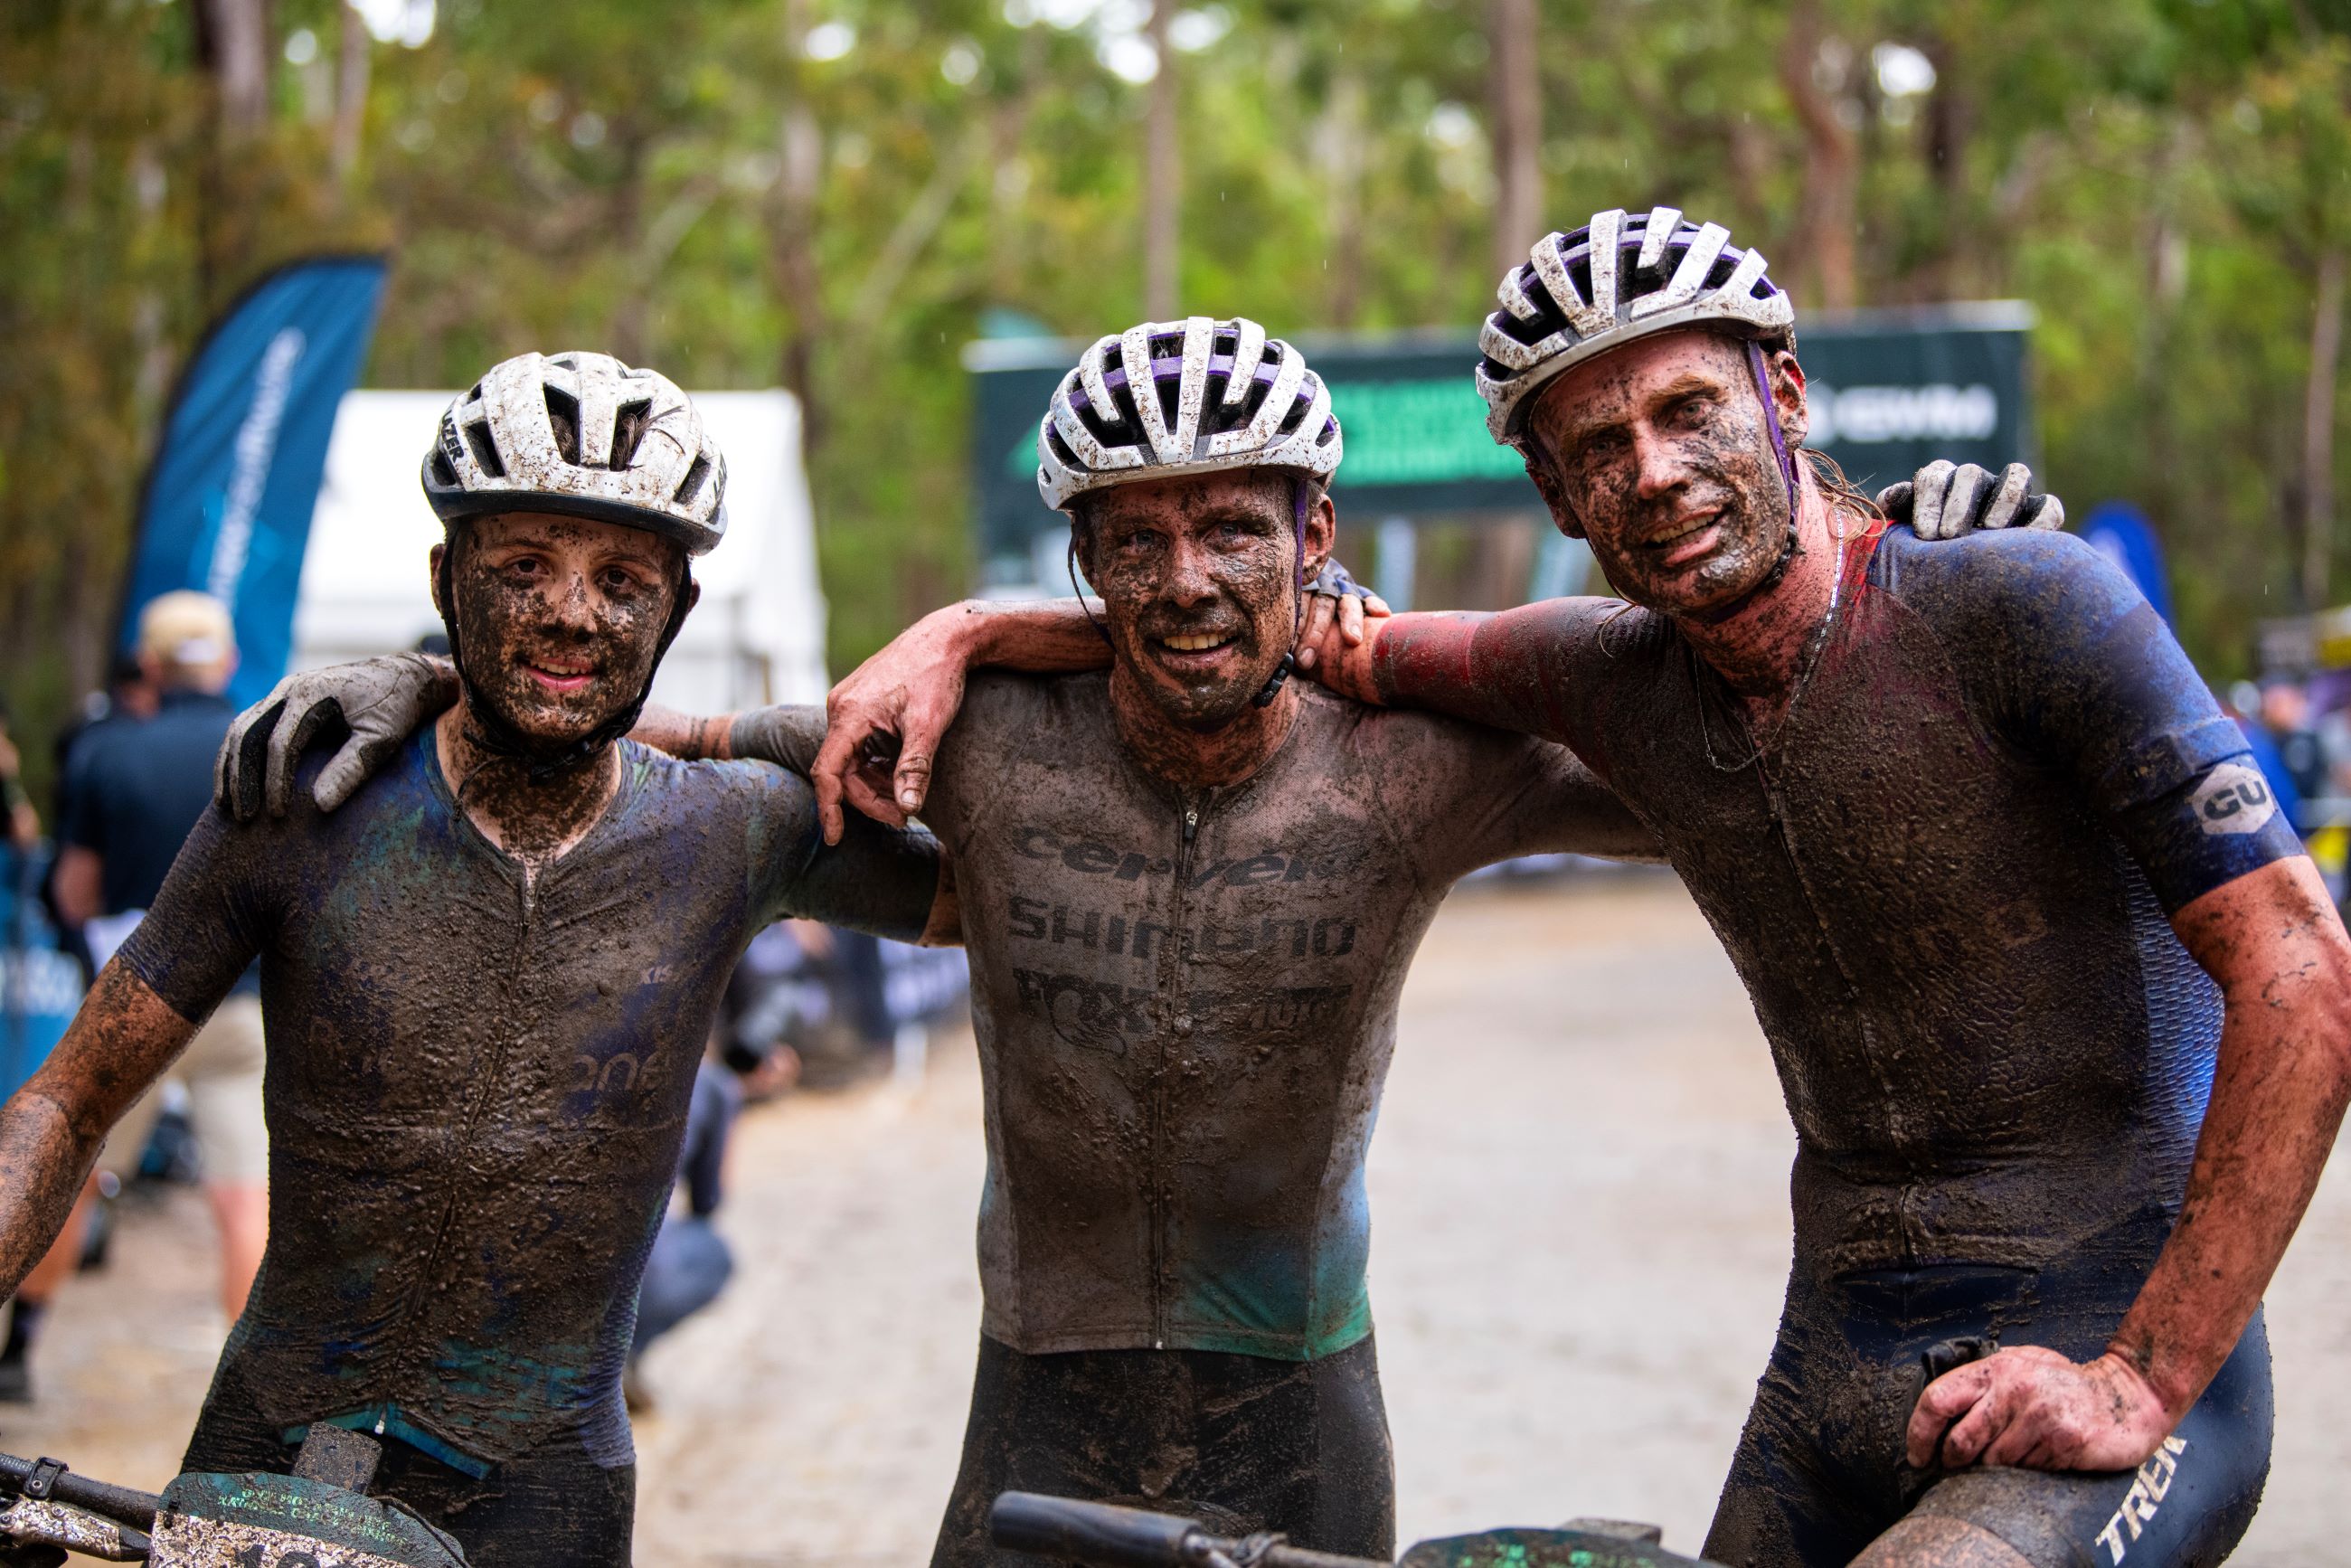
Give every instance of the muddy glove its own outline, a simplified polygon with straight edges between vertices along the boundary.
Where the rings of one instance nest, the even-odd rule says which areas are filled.
[[[1920,539],[1949,539],[1976,529],[2020,528],[2061,529],[2065,519],[2062,501],[2054,495],[2031,493],[2032,473],[2025,464],[2012,462],[1996,477],[1976,464],[1958,465],[1939,459],[1920,469],[1912,479],[1888,486],[1876,495],[1876,506],[1894,522],[1909,522]]]
[[[1386,617],[1392,612],[1384,599],[1356,582],[1334,556],[1328,558],[1316,576],[1305,584],[1305,601],[1295,656],[1298,669],[1311,672],[1322,656],[1322,644],[1335,629],[1346,648],[1359,645],[1365,634],[1365,621]]]
[[[417,653],[400,653],[305,672],[286,677],[266,698],[239,716],[229,730],[216,763],[214,799],[222,810],[238,821],[251,821],[266,806],[271,816],[285,816],[290,803],[296,764],[308,743],[331,724],[346,727],[348,738],[318,775],[311,793],[320,812],[333,812],[385,764],[417,728],[455,703],[459,690],[455,668],[448,661]]]

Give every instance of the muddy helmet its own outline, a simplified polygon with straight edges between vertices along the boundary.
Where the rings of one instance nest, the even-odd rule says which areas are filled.
[[[1572,366],[1638,338],[1683,327],[1702,326],[1770,347],[1793,347],[1793,309],[1789,297],[1768,278],[1762,253],[1731,247],[1727,228],[1687,222],[1677,208],[1659,207],[1640,217],[1612,208],[1570,234],[1551,233],[1532,247],[1529,262],[1506,274],[1497,292],[1500,306],[1481,329],[1477,385],[1487,404],[1489,430],[1500,444],[1518,444],[1533,393]]]
[[[523,510],[551,512],[645,529],[679,541],[691,556],[707,552],[726,532],[726,462],[688,397],[669,379],[601,353],[572,351],[550,355],[525,353],[499,363],[445,411],[422,473],[427,498],[445,524],[493,513]]]
[[[1328,389],[1295,349],[1248,319],[1193,317],[1181,321],[1144,323],[1095,341],[1057,388],[1038,435],[1039,488],[1048,505],[1061,510],[1089,491],[1142,480],[1239,468],[1284,468],[1326,483],[1340,463],[1343,444]]]

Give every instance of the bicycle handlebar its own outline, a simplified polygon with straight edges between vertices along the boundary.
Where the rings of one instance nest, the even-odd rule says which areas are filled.
[[[990,1533],[997,1546],[1062,1561],[1102,1564],[1105,1568],[1207,1568],[1220,1554],[1228,1559],[1241,1542],[1211,1535],[1196,1521],[1123,1507],[1009,1490],[999,1496],[991,1511]],[[1389,1568],[1384,1563],[1277,1544],[1257,1561],[1265,1568]]]
[[[157,1496],[87,1478],[61,1469],[56,1475],[48,1492],[50,1500],[143,1531],[152,1531],[160,1500]],[[38,1462],[0,1453],[0,1490],[11,1494],[22,1494]]]

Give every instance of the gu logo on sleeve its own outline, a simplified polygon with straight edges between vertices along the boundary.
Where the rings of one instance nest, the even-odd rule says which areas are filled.
[[[2212,768],[2189,800],[2203,832],[2210,835],[2237,835],[2257,831],[2276,814],[2276,803],[2266,781],[2257,769],[2239,762],[2225,762]]]

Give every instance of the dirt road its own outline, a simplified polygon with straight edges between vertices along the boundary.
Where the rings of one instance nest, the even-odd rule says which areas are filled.
[[[1454,898],[1432,933],[1406,992],[1402,1039],[1372,1160],[1374,1300],[1406,1537],[1596,1512],[1662,1522],[1670,1546],[1695,1551],[1773,1326],[1788,1249],[1785,1179],[1792,1145],[1767,1058],[1736,981],[1687,900],[1667,878],[1634,873],[1542,888],[1476,889]],[[637,1429],[643,1479],[637,1557],[646,1567],[924,1563],[960,1441],[979,1310],[971,1232],[982,1167],[977,1076],[967,1040],[944,1046],[920,1089],[793,1100],[743,1124],[726,1222],[740,1267],[728,1297],[655,1350],[648,1371],[662,1405]],[[126,1225],[113,1270],[75,1281],[43,1346],[44,1403],[26,1414],[0,1410],[0,1447],[57,1453],[85,1471],[151,1486],[168,1479],[217,1349],[199,1200],[182,1193]],[[2268,1501],[2237,1562],[2289,1568],[2338,1562],[2330,1502],[2351,1459],[2351,1431],[2332,1414],[2351,1397],[2351,1174],[2340,1160],[2270,1300],[2281,1427]]]

